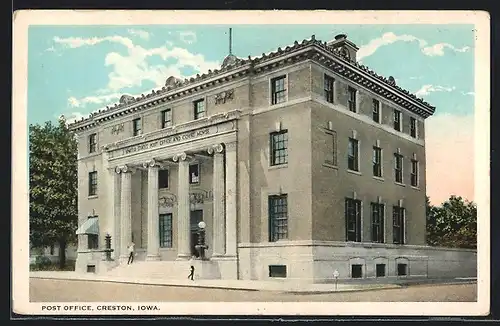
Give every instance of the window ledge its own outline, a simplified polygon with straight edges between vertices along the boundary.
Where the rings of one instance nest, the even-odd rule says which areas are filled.
[[[407,186],[403,183],[397,182],[394,183],[399,186],[403,187]]]
[[[87,197],[89,198],[87,199],[94,199],[98,198],[98,195],[91,195]]]
[[[269,170],[272,170],[284,168],[288,168],[288,163],[284,163],[286,164],[281,164],[269,166]]]
[[[159,248],[160,251],[173,251],[176,249],[174,248]]]
[[[420,188],[415,186],[411,186],[412,189],[420,191]]]
[[[386,180],[382,177],[374,176],[373,176],[373,179],[383,182]]]
[[[338,166],[336,165],[331,164],[327,163],[323,163],[322,166],[329,168],[336,169],[338,169]]]
[[[359,171],[358,171],[347,169],[346,171],[349,173],[357,175],[361,175],[363,174]]]

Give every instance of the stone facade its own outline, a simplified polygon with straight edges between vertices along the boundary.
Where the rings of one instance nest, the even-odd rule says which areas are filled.
[[[458,275],[461,262],[474,267],[476,252],[430,248],[425,246],[425,119],[435,111],[433,107],[396,86],[393,78],[384,79],[355,62],[356,46],[342,36],[327,44],[311,39],[259,58],[245,60],[232,57],[222,69],[183,82],[170,76],[162,90],[137,98],[124,96],[115,107],[104,110],[71,125],[78,135],[79,226],[91,216],[99,216],[98,248],[88,249],[89,236],[81,229],[77,267],[82,270],[101,261],[105,234],[111,234],[114,263],[121,262],[127,257],[127,245],[134,240],[138,261],[185,261],[195,254],[193,240],[197,235],[192,215],[206,223],[207,256],[211,265],[217,264],[219,278],[236,279],[268,279],[273,277],[270,266],[286,267],[286,278],[318,282],[329,281],[334,270],[338,270],[341,278],[377,276],[376,269],[384,264],[384,276],[419,276],[449,273]],[[286,195],[285,225],[286,235],[274,242],[270,222],[270,196]],[[346,197],[361,201],[359,240],[346,242]],[[272,133],[285,131],[287,136],[286,163],[272,164]],[[384,204],[383,241],[373,243],[371,203]],[[393,244],[393,206],[404,207],[404,244]],[[351,172],[348,168],[348,138],[357,140],[359,169]],[[170,244],[160,243],[160,215],[171,214]],[[372,154],[374,146],[382,149],[381,176],[374,176]],[[395,183],[395,154],[402,155],[402,182]],[[275,103],[274,79],[283,77],[281,100]],[[418,161],[417,185],[411,186],[411,160]],[[168,169],[168,187],[159,188],[159,172]],[[325,94],[325,75],[333,78],[332,95]],[[192,164],[199,166],[198,182],[190,184]],[[400,112],[401,132],[394,129],[394,109]],[[349,110],[350,88],[356,91],[355,110]],[[379,121],[373,121],[373,100],[379,103]],[[203,101],[204,115],[196,117],[196,101]],[[97,172],[97,189],[89,180],[91,172]],[[462,274],[475,274],[475,268],[462,268]],[[411,136],[410,119],[414,119],[416,134]],[[113,264],[107,262],[99,269],[108,270]],[[166,115],[171,118],[165,126],[162,120]]]

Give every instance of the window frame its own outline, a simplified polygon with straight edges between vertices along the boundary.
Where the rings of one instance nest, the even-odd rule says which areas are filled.
[[[362,242],[362,205],[361,200],[350,198],[345,198],[345,232],[346,242]],[[350,226],[354,222],[354,230],[351,229]],[[350,236],[354,233],[354,237]],[[351,220],[354,216],[354,221]],[[354,211],[351,215],[352,209]],[[350,208],[350,203],[352,205]]]
[[[414,138],[417,138],[417,119],[413,117],[410,117],[410,136]]]
[[[271,132],[270,135],[270,166],[277,166],[284,165],[288,164],[288,129],[283,129],[283,130]],[[277,144],[283,144],[282,147],[278,147]],[[278,157],[280,161],[276,162],[276,160]],[[282,139],[278,137],[283,136]]]
[[[87,249],[92,250],[98,250],[99,248],[99,235],[95,234],[87,234]]]
[[[404,184],[404,177],[403,164],[404,158],[402,154],[396,153],[394,155],[394,179],[396,183]],[[400,168],[398,168],[398,162],[400,162]],[[398,181],[398,177],[399,175],[399,179]]]
[[[285,74],[286,75],[282,75],[274,77],[270,79],[271,89],[270,87],[271,93],[271,105],[275,105],[287,102],[287,90],[288,92],[287,83],[287,75]],[[279,89],[277,88],[277,84],[276,82],[280,81],[283,80],[283,89]]]
[[[170,108],[168,108],[161,111],[161,129],[167,128],[172,126],[173,124],[173,116],[172,109]],[[171,118],[168,120],[166,120],[167,115],[168,116]]]
[[[199,185],[201,182],[201,166],[200,162],[196,162],[194,163],[190,163],[188,167],[189,177],[189,184],[192,185]],[[193,166],[197,166],[198,178],[198,179],[195,183],[195,180],[194,182],[191,174],[191,167]]]
[[[402,130],[402,113],[400,110],[394,109],[393,110],[393,126],[394,130],[401,132]]]
[[[385,243],[385,205],[382,203],[371,202],[371,241],[375,243]]]
[[[96,153],[97,151],[97,133],[93,133],[89,135],[88,141],[89,149],[89,153]]]
[[[193,101],[193,116],[194,120],[198,120],[203,118],[206,117],[206,110],[205,99],[203,98],[201,99],[200,99]],[[202,104],[203,108],[202,112],[201,110],[200,112],[198,104]]]
[[[393,206],[393,244],[398,244],[403,245],[406,243],[405,234],[406,230],[405,226],[406,218],[406,211],[404,207],[398,206]]]
[[[357,91],[354,87],[348,86],[348,107],[349,111],[356,113],[357,113]]]
[[[335,102],[334,99],[335,91],[334,93],[334,88],[335,78],[327,74],[324,74],[323,91],[324,98],[326,102],[333,104]]]
[[[88,195],[89,197],[93,196],[97,196],[98,186],[98,175],[97,171],[90,171],[92,172],[88,172]]]
[[[382,178],[383,176],[383,157],[382,159],[383,152],[382,148],[377,146],[373,146],[372,165],[373,168],[372,171],[374,177]],[[378,162],[376,161],[378,158]]]
[[[372,102],[372,117],[373,121],[377,123],[381,123],[381,112],[380,107],[381,109],[380,101],[376,99],[373,99]]]
[[[140,117],[132,120],[133,137],[134,136],[138,136],[142,134],[142,120]]]
[[[289,227],[288,219],[289,221],[288,206],[288,194],[280,194],[276,195],[268,195],[268,209],[269,231],[269,242],[274,242],[282,240],[288,240],[289,236]],[[281,210],[278,209],[281,207]]]
[[[414,159],[412,159],[411,162],[410,185],[413,187],[418,187],[419,185],[419,164],[418,160]]]
[[[348,160],[348,170],[358,172],[360,171],[359,144],[359,140],[351,137],[349,137],[348,144],[348,154],[347,152]],[[353,149],[353,153],[351,156],[351,147]]]
[[[159,214],[159,248],[173,248],[173,214],[171,213],[167,213],[163,214]]]
[[[169,189],[170,177],[170,173],[169,169],[159,169],[158,172],[158,189]],[[162,180],[162,174],[166,174],[166,187],[163,187]]]

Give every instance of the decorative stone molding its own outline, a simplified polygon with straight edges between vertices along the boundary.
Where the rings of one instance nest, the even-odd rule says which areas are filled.
[[[146,169],[152,167],[150,168],[157,167],[161,167],[161,165],[154,159],[150,159],[152,160],[149,160],[143,163],[143,167]]]
[[[136,172],[136,169],[131,167],[127,165],[122,165],[124,166],[118,166],[115,168],[115,172],[118,173],[132,173]]]
[[[184,152],[183,153],[175,154],[172,158],[173,161],[175,162],[184,161],[188,159],[188,155]]]
[[[215,153],[222,153],[224,150],[224,146],[221,144],[217,144],[208,148],[207,152],[211,155]]]
[[[215,95],[215,105],[224,104],[229,101],[233,100],[234,96],[234,91],[233,89],[229,89],[231,90],[224,91],[220,93]]]
[[[116,134],[116,135],[124,131],[124,123],[119,123],[121,124],[114,125],[111,129],[111,134]]]
[[[232,151],[236,150],[237,144],[237,142],[235,141],[233,142],[229,142],[224,144],[225,146],[226,151]]]

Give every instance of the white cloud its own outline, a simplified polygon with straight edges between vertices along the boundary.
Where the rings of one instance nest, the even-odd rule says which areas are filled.
[[[128,53],[124,55],[116,52],[111,52],[106,55],[105,60],[105,66],[113,66],[113,71],[108,75],[109,79],[107,87],[107,91],[101,91],[100,94],[113,93],[125,88],[141,86],[144,81],[150,81],[154,82],[156,86],[163,86],[166,79],[171,75],[183,77],[180,69],[184,67],[189,67],[198,72],[202,72],[217,68],[221,65],[218,62],[206,61],[203,55],[199,54],[194,54],[183,48],[167,46],[165,45],[160,47],[147,49],[133,43],[129,38],[118,36],[110,36],[101,38],[76,38],[72,37],[68,38],[54,38],[54,42],[62,44],[71,48],[76,48],[84,46],[92,46],[104,42],[111,42],[124,45],[128,49]],[[164,61],[173,59],[175,62],[168,65],[160,65],[150,66],[147,61],[148,57],[158,56]]]
[[[134,36],[137,36],[145,40],[149,40],[150,36],[150,33],[146,31],[142,30],[134,29],[128,29],[128,33]]]
[[[470,200],[474,200],[474,115],[470,115],[462,116],[450,114],[441,114],[430,117],[426,120],[425,124],[427,193],[433,204],[440,204],[449,198],[452,194],[459,195]]]
[[[109,94],[106,94],[93,96],[89,96],[78,99],[74,97],[72,97],[68,98],[68,103],[70,107],[84,107],[88,104],[104,104],[109,103],[112,101],[119,99],[123,94],[113,93]]]
[[[428,85],[423,85],[420,89],[415,92],[415,95],[420,97],[428,95],[432,92],[450,92],[455,90],[455,87],[443,87],[445,86],[426,84]]]
[[[86,117],[87,115],[88,114],[83,114],[79,112],[71,112],[71,113],[63,115],[60,115],[58,118],[59,118],[62,116],[64,116],[65,119],[67,124],[70,124],[76,121],[78,121],[82,119],[82,117]]]
[[[475,92],[462,92],[462,95],[466,95],[475,96]]]
[[[197,34],[191,31],[182,31],[178,33],[181,40],[182,41],[185,43],[190,44],[195,43],[197,40]]]
[[[428,45],[427,41],[416,37],[412,35],[402,34],[404,35],[397,35],[391,32],[383,34],[380,38],[373,39],[366,44],[360,47],[357,53],[358,60],[365,58],[375,53],[380,47],[392,44],[396,42],[413,42],[417,43],[421,51],[424,55],[431,56],[444,56],[444,47],[454,51],[459,52],[467,52],[470,48],[466,46],[461,48],[457,48],[450,44],[446,43],[440,43],[433,45]]]

